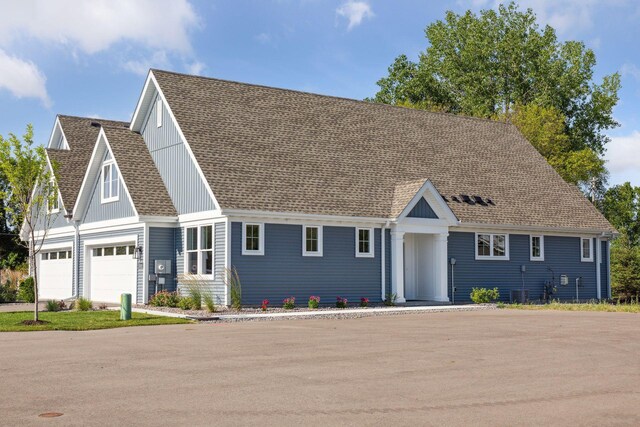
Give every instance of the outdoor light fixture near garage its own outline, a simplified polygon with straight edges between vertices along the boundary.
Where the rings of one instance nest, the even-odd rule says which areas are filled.
[[[143,262],[143,250],[141,246],[136,246],[133,253],[133,258],[138,260],[139,264]]]

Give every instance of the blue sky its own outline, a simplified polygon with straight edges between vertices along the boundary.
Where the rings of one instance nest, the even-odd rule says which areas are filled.
[[[404,53],[414,58],[426,47],[424,26],[443,17],[446,10],[459,12],[497,7],[496,0],[460,0],[432,2],[413,0],[253,0],[216,1],[160,0],[0,0],[0,134],[23,133],[26,123],[33,123],[37,142],[46,143],[57,113],[127,120],[131,117],[149,67],[360,99],[375,94],[376,83],[397,55]],[[633,0],[568,0],[562,1],[522,0],[520,6],[533,8],[541,23],[553,25],[561,39],[582,40],[596,52],[598,62],[595,79],[619,70],[623,86],[614,115],[622,126],[610,132],[612,139],[607,155],[612,184],[628,181],[640,187],[640,75],[640,3]]]

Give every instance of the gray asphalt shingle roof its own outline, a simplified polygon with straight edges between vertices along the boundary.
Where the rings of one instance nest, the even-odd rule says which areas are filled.
[[[513,125],[501,122],[403,108],[308,93],[152,70],[202,170],[222,208],[367,217],[394,218],[403,210],[402,201],[412,198],[406,194],[429,179],[444,197],[455,215],[464,223],[501,224],[610,231],[615,230],[577,188],[565,182]],[[472,204],[454,201],[462,195],[479,196],[492,199],[493,204]]]

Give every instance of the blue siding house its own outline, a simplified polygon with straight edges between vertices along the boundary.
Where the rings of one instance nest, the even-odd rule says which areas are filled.
[[[117,302],[122,292],[132,293],[137,303],[146,303],[157,290],[181,291],[189,279],[197,276],[220,304],[231,304],[225,277],[229,269],[236,269],[242,283],[244,304],[259,304],[265,298],[276,304],[290,295],[304,301],[312,294],[331,304],[339,295],[355,302],[364,297],[378,303],[394,293],[398,301],[432,301],[442,303],[469,303],[472,287],[498,287],[505,302],[524,286],[531,300],[542,299],[546,283],[552,283],[560,300],[609,298],[609,242],[617,232],[578,190],[565,182],[511,124],[161,71],[150,70],[130,123],[58,115],[47,149],[60,192],[58,205],[50,207],[52,229],[39,231],[45,242],[39,262],[42,299],[85,296],[96,301]]]

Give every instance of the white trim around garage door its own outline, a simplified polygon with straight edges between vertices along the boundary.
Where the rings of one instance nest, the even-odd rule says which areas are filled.
[[[100,238],[85,240],[83,243],[83,260],[84,264],[83,277],[83,297],[86,298],[91,299],[91,267],[92,249],[97,246],[108,245],[122,243],[134,243],[137,247],[138,243],[138,234],[131,234],[133,235],[128,235]],[[137,301],[137,272],[136,274],[136,291],[132,298],[134,302]]]

